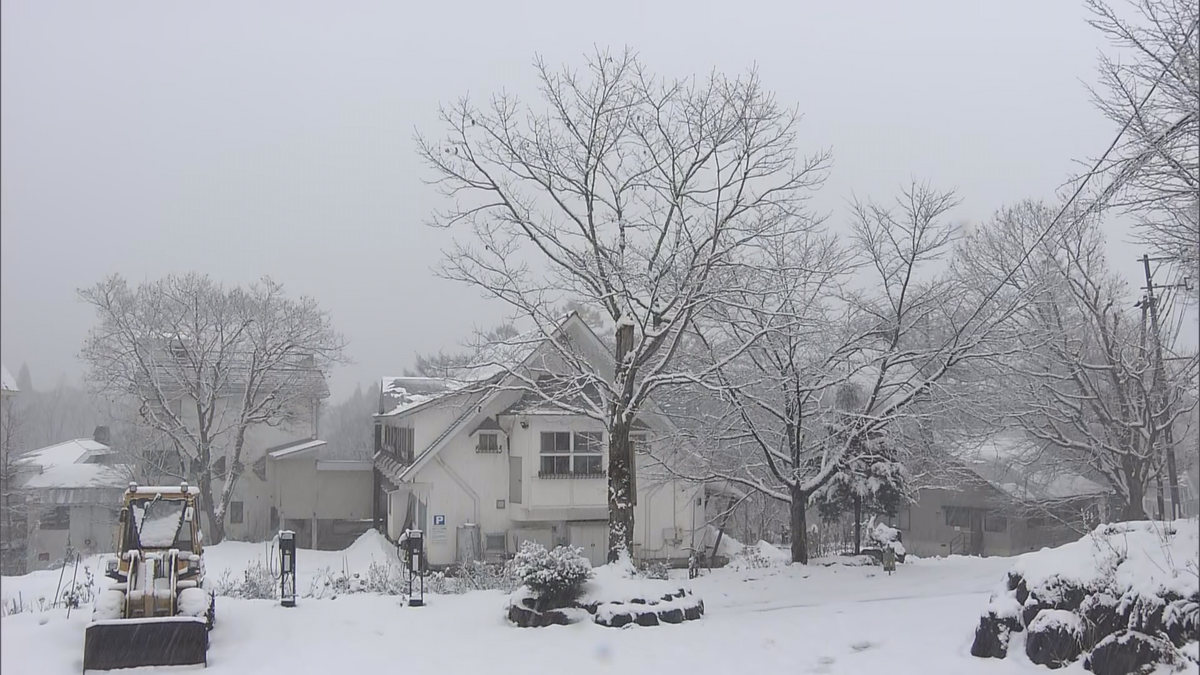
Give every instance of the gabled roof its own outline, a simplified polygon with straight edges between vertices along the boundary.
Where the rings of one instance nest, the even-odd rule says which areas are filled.
[[[457,389],[459,385],[454,381],[444,378],[397,376],[382,377],[380,393],[380,408],[377,416],[396,416],[416,409],[425,404]]]
[[[19,483],[21,488],[30,489],[73,488],[108,488],[125,487],[129,482],[131,474],[127,466],[119,464],[105,464],[96,462],[115,454],[110,447],[90,439],[75,439],[29,452],[13,462],[18,472],[29,477]]]
[[[19,392],[15,379],[13,377],[6,367],[0,364],[0,390],[6,392],[15,393]]]
[[[955,453],[969,470],[993,487],[1016,500],[1024,502],[1048,502],[1099,496],[1109,493],[1108,489],[1092,480],[1063,468],[1051,460],[1039,456],[1025,439],[1015,435],[1000,434],[979,445],[956,449]]]
[[[327,441],[315,439],[302,439],[271,447],[266,450],[266,455],[275,460],[301,456],[315,453],[322,448],[327,445]]]
[[[449,395],[466,393],[479,394],[478,398],[463,401],[463,410],[426,449],[416,456],[411,464],[404,467],[384,455],[381,468],[390,479],[397,483],[411,477],[440,452],[454,436],[472,420],[482,415],[499,396],[513,390],[502,385],[512,371],[529,367],[538,353],[538,348],[549,339],[544,331],[535,331],[515,338],[496,348],[483,351],[484,356],[473,360],[479,365],[463,368],[457,377],[464,374],[487,375],[471,382],[481,386],[452,389],[439,396],[432,397],[404,410],[402,414],[444,401]],[[574,329],[570,334],[571,339],[585,340],[593,353],[607,355],[606,347],[576,312],[570,312],[553,330],[552,335]],[[673,428],[672,424],[651,402],[644,413]],[[545,402],[543,397],[525,391],[522,400],[528,396]],[[612,368],[610,355],[607,363],[598,365],[602,368]],[[645,428],[645,421],[637,420],[634,425]],[[380,462],[381,454],[377,452],[375,461]],[[513,414],[510,409],[500,414]],[[556,414],[565,414],[560,408]],[[520,362],[510,360],[518,357]]]

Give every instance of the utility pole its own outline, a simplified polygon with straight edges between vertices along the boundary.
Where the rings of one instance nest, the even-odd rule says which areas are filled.
[[[1170,491],[1172,520],[1181,518],[1181,509],[1177,470],[1169,405],[1169,398],[1165,386],[1165,372],[1163,366],[1162,346],[1157,301],[1151,266],[1151,258],[1146,254],[1141,257],[1146,281],[1146,297],[1154,342],[1154,364],[1155,370],[1154,383],[1160,409],[1159,415],[1168,421],[1161,431],[1165,448],[1168,474],[1168,486]]]
[[[1146,339],[1147,325],[1147,318],[1149,303],[1145,295],[1134,305],[1142,311],[1139,332],[1139,355],[1147,365],[1150,361],[1147,355]],[[1155,469],[1156,496],[1157,518],[1161,520],[1166,520],[1165,496],[1161,465]],[[1156,401],[1148,400],[1144,402],[1149,410]]]

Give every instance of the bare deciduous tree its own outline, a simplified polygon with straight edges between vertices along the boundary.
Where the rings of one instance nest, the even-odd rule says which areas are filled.
[[[1168,382],[1161,382],[1153,365],[1144,317],[1139,317],[1123,283],[1108,270],[1103,253],[1104,238],[1095,218],[1074,218],[1035,245],[1035,253],[1021,264],[1022,253],[1053,220],[1053,212],[1042,204],[1026,202],[1002,210],[962,247],[962,272],[983,276],[983,284],[993,283],[1002,270],[1019,267],[1006,284],[1029,298],[1012,317],[1014,350],[994,373],[998,396],[1010,402],[999,414],[1015,423],[1040,442],[1030,462],[1045,461],[1044,452],[1079,475],[1100,477],[1119,499],[1121,520],[1144,519],[1143,501],[1149,481],[1158,474],[1164,457],[1158,446],[1165,429],[1187,418],[1196,402],[1181,395],[1197,372],[1195,355],[1179,355],[1163,373]]]
[[[82,355],[89,367],[88,378],[98,392],[111,398],[129,398],[135,403],[140,423],[169,441],[169,452],[142,453],[137,459],[154,465],[140,467],[149,473],[189,480],[199,486],[214,542],[224,538],[224,514],[245,467],[247,433],[255,427],[288,425],[312,420],[318,400],[325,395],[324,375],[333,364],[343,361],[344,339],[333,330],[328,314],[311,298],[288,299],[280,285],[267,278],[246,288],[221,286],[204,275],[188,274],[143,283],[133,289],[117,274],[79,293],[97,312],[97,323],[84,344]],[[218,476],[214,465],[224,457],[226,472]]]
[[[450,251],[441,270],[446,277],[478,286],[551,334],[560,321],[556,309],[569,299],[598,310],[616,326],[611,372],[599,372],[573,346],[552,338],[551,346],[573,374],[572,389],[586,399],[586,405],[568,404],[561,391],[543,392],[569,409],[603,421],[608,431],[609,559],[629,549],[633,530],[633,461],[629,439],[630,427],[658,387],[710,377],[711,372],[684,372],[673,367],[688,326],[724,290],[722,277],[748,243],[779,235],[806,221],[802,201],[824,178],[828,154],[800,158],[795,150],[798,114],[779,105],[753,72],[737,79],[715,74],[703,79],[663,80],[654,77],[632,53],[591,55],[582,73],[535,62],[543,108],[530,109],[508,94],[495,94],[482,107],[465,98],[440,111],[446,134],[439,140],[418,136],[420,155],[436,175],[435,184],[454,205],[432,217],[433,225],[464,230],[470,235]]]
[[[792,560],[808,562],[806,509],[812,497],[838,475],[865,465],[892,474],[908,463],[930,474],[932,444],[920,440],[932,421],[948,414],[969,390],[958,378],[970,362],[1001,356],[1003,319],[1012,309],[1012,301],[995,294],[972,293],[951,275],[934,273],[929,267],[949,251],[955,229],[945,216],[957,202],[952,194],[916,184],[905,190],[894,208],[857,200],[852,207],[852,244],[811,238],[767,256],[768,263],[742,268],[759,282],[740,282],[736,300],[714,306],[709,355],[723,377],[723,394],[737,418],[735,438],[748,442],[762,460],[742,463],[733,471],[710,466],[704,478],[720,478],[767,494],[790,505]],[[736,361],[725,361],[726,342],[736,345],[760,334]],[[852,288],[848,272],[860,269],[869,275],[856,280],[865,290]]]
[[[1164,255],[1179,258],[1195,280],[1200,258],[1200,85],[1200,7],[1192,0],[1129,0],[1114,6],[1103,0],[1087,0],[1092,25],[1111,42],[1116,52],[1099,58],[1100,85],[1092,90],[1094,103],[1112,121],[1127,128],[1121,143],[1100,170],[1112,173],[1112,186],[1104,201],[1136,216],[1144,240]]]

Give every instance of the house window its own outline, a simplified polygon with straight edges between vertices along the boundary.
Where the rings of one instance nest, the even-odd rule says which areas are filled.
[[[38,553],[38,562],[49,562],[49,552]]]
[[[1004,516],[989,514],[985,515],[984,526],[985,531],[992,532],[1006,532],[1008,527],[1007,518]]]
[[[571,473],[571,434],[567,432],[541,432],[540,463],[540,475],[567,475]]]
[[[497,533],[495,534],[485,534],[485,543],[486,551],[491,552],[506,552],[506,542],[507,538],[505,533]]]
[[[590,476],[603,476],[603,434],[599,432],[542,432],[541,437],[540,468],[539,475],[543,477]]]
[[[584,475],[598,475],[602,473],[603,451],[603,434],[599,432],[578,432],[573,435],[574,444],[573,453],[573,473]]]
[[[970,527],[970,509],[961,507],[948,506],[944,506],[945,522],[947,526],[956,527]]]
[[[385,426],[383,442],[385,450],[400,462],[407,464],[412,462],[414,454],[414,429],[410,427],[401,427]]]
[[[1037,529],[1041,528],[1045,526],[1045,521],[1043,517],[1032,517],[1027,519],[1027,527],[1030,529]]]
[[[70,507],[64,506],[55,507],[43,512],[39,520],[39,529],[46,530],[68,530],[70,523]]]
[[[497,453],[501,452],[499,440],[499,434],[495,433],[479,433],[476,448],[476,453]]]
[[[229,507],[229,522],[232,524],[239,524],[243,523],[244,513],[244,503],[241,501],[231,501]]]

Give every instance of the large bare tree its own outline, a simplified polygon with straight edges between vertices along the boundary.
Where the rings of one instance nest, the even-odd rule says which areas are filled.
[[[1118,519],[1144,519],[1143,501],[1149,482],[1157,476],[1164,458],[1161,446],[1166,428],[1183,424],[1196,402],[1186,396],[1197,371],[1195,353],[1173,354],[1166,369],[1155,369],[1146,317],[1139,314],[1124,285],[1108,268],[1103,254],[1104,238],[1098,220],[1084,214],[1052,227],[1055,212],[1041,203],[1027,201],[1001,210],[961,247],[961,272],[977,276],[984,287],[1005,276],[1007,287],[1029,298],[1011,318],[1014,349],[992,374],[998,399],[1009,401],[1000,413],[1038,441],[1028,463],[1050,460],[1074,473],[1100,478],[1119,498]]]
[[[316,402],[325,395],[324,375],[333,364],[343,361],[344,338],[333,330],[329,316],[312,298],[288,299],[281,285],[267,278],[246,288],[224,286],[201,274],[173,275],[132,287],[118,274],[80,292],[80,297],[95,309],[98,321],[83,345],[82,355],[88,366],[89,382],[107,397],[133,400],[139,422],[161,441],[150,445],[136,457],[145,473],[188,480],[199,487],[214,542],[224,538],[224,515],[238,480],[246,468],[246,434],[257,426],[282,426],[312,419]],[[217,473],[221,457],[226,471]]]
[[[803,201],[825,176],[827,153],[801,157],[796,150],[798,113],[779,104],[752,72],[736,79],[719,74],[683,80],[658,79],[631,53],[596,52],[581,70],[555,69],[538,59],[534,63],[541,96],[537,107],[525,105],[512,95],[499,92],[479,105],[466,97],[440,110],[445,132],[437,138],[418,135],[419,153],[435,175],[433,182],[453,204],[433,217],[431,223],[463,233],[440,268],[445,277],[471,283],[512,306],[516,314],[543,328],[560,325],[555,308],[570,300],[596,309],[616,326],[611,372],[599,372],[577,348],[560,340],[548,341],[571,374],[571,387],[586,403],[568,404],[560,381],[553,395],[564,407],[605,422],[608,433],[609,559],[630,548],[633,529],[633,463],[629,429],[659,387],[712,376],[712,372],[686,372],[674,367],[687,325],[727,289],[721,281],[747,245],[809,224]]]

